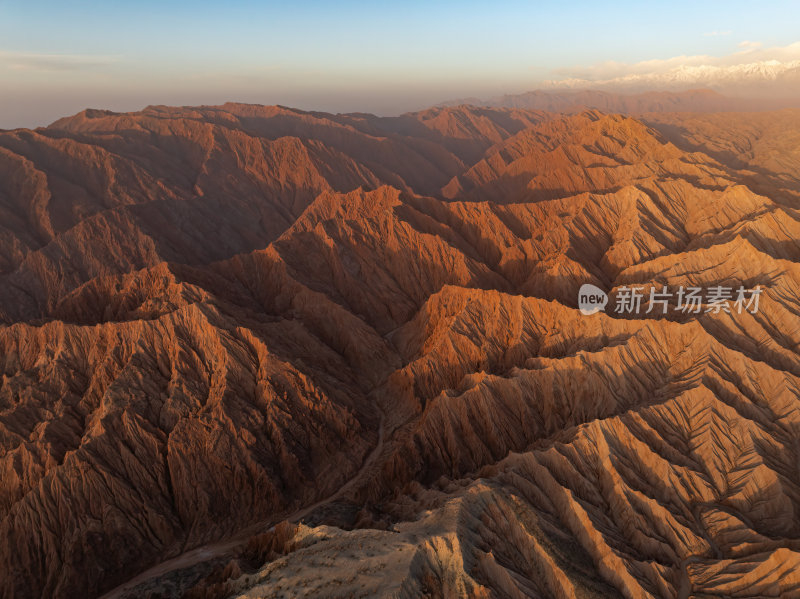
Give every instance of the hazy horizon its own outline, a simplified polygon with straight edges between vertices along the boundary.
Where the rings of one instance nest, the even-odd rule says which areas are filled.
[[[300,2],[291,6],[235,0],[224,7],[208,2],[187,2],[122,4],[31,2],[19,7],[0,1],[0,128],[37,127],[89,107],[123,111],[138,110],[148,105],[213,105],[228,101],[286,105],[309,110],[398,114],[462,97],[488,98],[540,89],[600,89],[626,92],[710,88],[732,96],[786,97],[800,95],[800,42],[787,15],[800,6],[797,1],[771,2],[753,14],[752,5],[741,2],[675,3],[666,8],[624,1],[609,8],[583,2],[557,6],[512,2],[489,7],[480,3],[421,3],[376,5],[350,1],[333,8],[321,2]]]

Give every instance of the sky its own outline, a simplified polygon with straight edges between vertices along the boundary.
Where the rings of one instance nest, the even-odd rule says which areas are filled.
[[[216,1],[81,1],[0,0],[0,128],[40,126],[88,107],[122,111],[137,110],[151,104],[194,105],[239,101],[337,112],[351,111],[396,114],[456,98],[494,96],[556,86],[591,87],[596,81],[611,86],[635,73],[652,83],[654,76],[691,66],[722,70],[738,64],[791,64],[800,59],[800,0],[765,2],[714,1],[522,2],[422,1],[256,2],[240,0]]]

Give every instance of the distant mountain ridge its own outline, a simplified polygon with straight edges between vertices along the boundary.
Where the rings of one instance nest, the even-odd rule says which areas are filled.
[[[659,72],[631,73],[603,80],[593,80],[573,78],[544,82],[545,88],[564,89],[580,89],[588,87],[631,93],[635,91],[654,90],[668,90],[673,92],[690,87],[707,87],[732,96],[750,96],[762,98],[777,96],[797,95],[800,83],[800,60],[783,61],[772,59],[733,64],[684,64]]]
[[[543,89],[523,93],[501,96],[485,100],[474,98],[468,98],[443,102],[442,106],[472,105],[499,108],[511,108],[571,113],[576,113],[588,109],[597,109],[602,111],[635,115],[658,112],[705,112],[770,110],[791,107],[800,107],[800,94],[796,100],[786,99],[757,99],[729,97],[711,89],[695,89],[677,92],[671,91],[650,91],[638,93],[626,93],[596,89]]]

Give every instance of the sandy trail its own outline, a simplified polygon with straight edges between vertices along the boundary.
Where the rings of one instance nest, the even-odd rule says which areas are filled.
[[[267,530],[274,528],[275,519],[270,519],[255,524],[244,529],[228,539],[196,548],[161,563],[145,571],[101,596],[100,599],[117,599],[141,584],[174,571],[190,567],[208,560],[223,556],[242,544],[251,536],[264,532],[267,525],[273,523]],[[376,445],[355,475],[347,481],[334,493],[283,518],[278,518],[278,521],[298,522],[319,508],[335,501],[343,496],[358,483],[377,460],[383,450],[385,433],[385,416],[381,409],[378,440]]]

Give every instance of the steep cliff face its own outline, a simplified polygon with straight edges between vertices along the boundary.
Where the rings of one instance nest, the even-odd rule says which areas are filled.
[[[395,118],[309,113],[284,108],[232,105],[195,108],[152,107],[129,115],[90,110],[43,129],[0,133],[0,589],[4,597],[98,596],[119,586],[114,596],[276,596],[281,590],[297,596],[523,596],[588,597],[790,596],[798,592],[800,385],[798,169],[792,144],[800,117],[795,111],[746,115],[649,115],[642,120],[590,111],[566,115],[510,109],[439,108]],[[660,288],[761,287],[758,312],[613,311],[623,287]],[[577,310],[577,290],[586,282],[610,293],[606,313],[586,316]],[[306,525],[271,528],[284,519]]]

